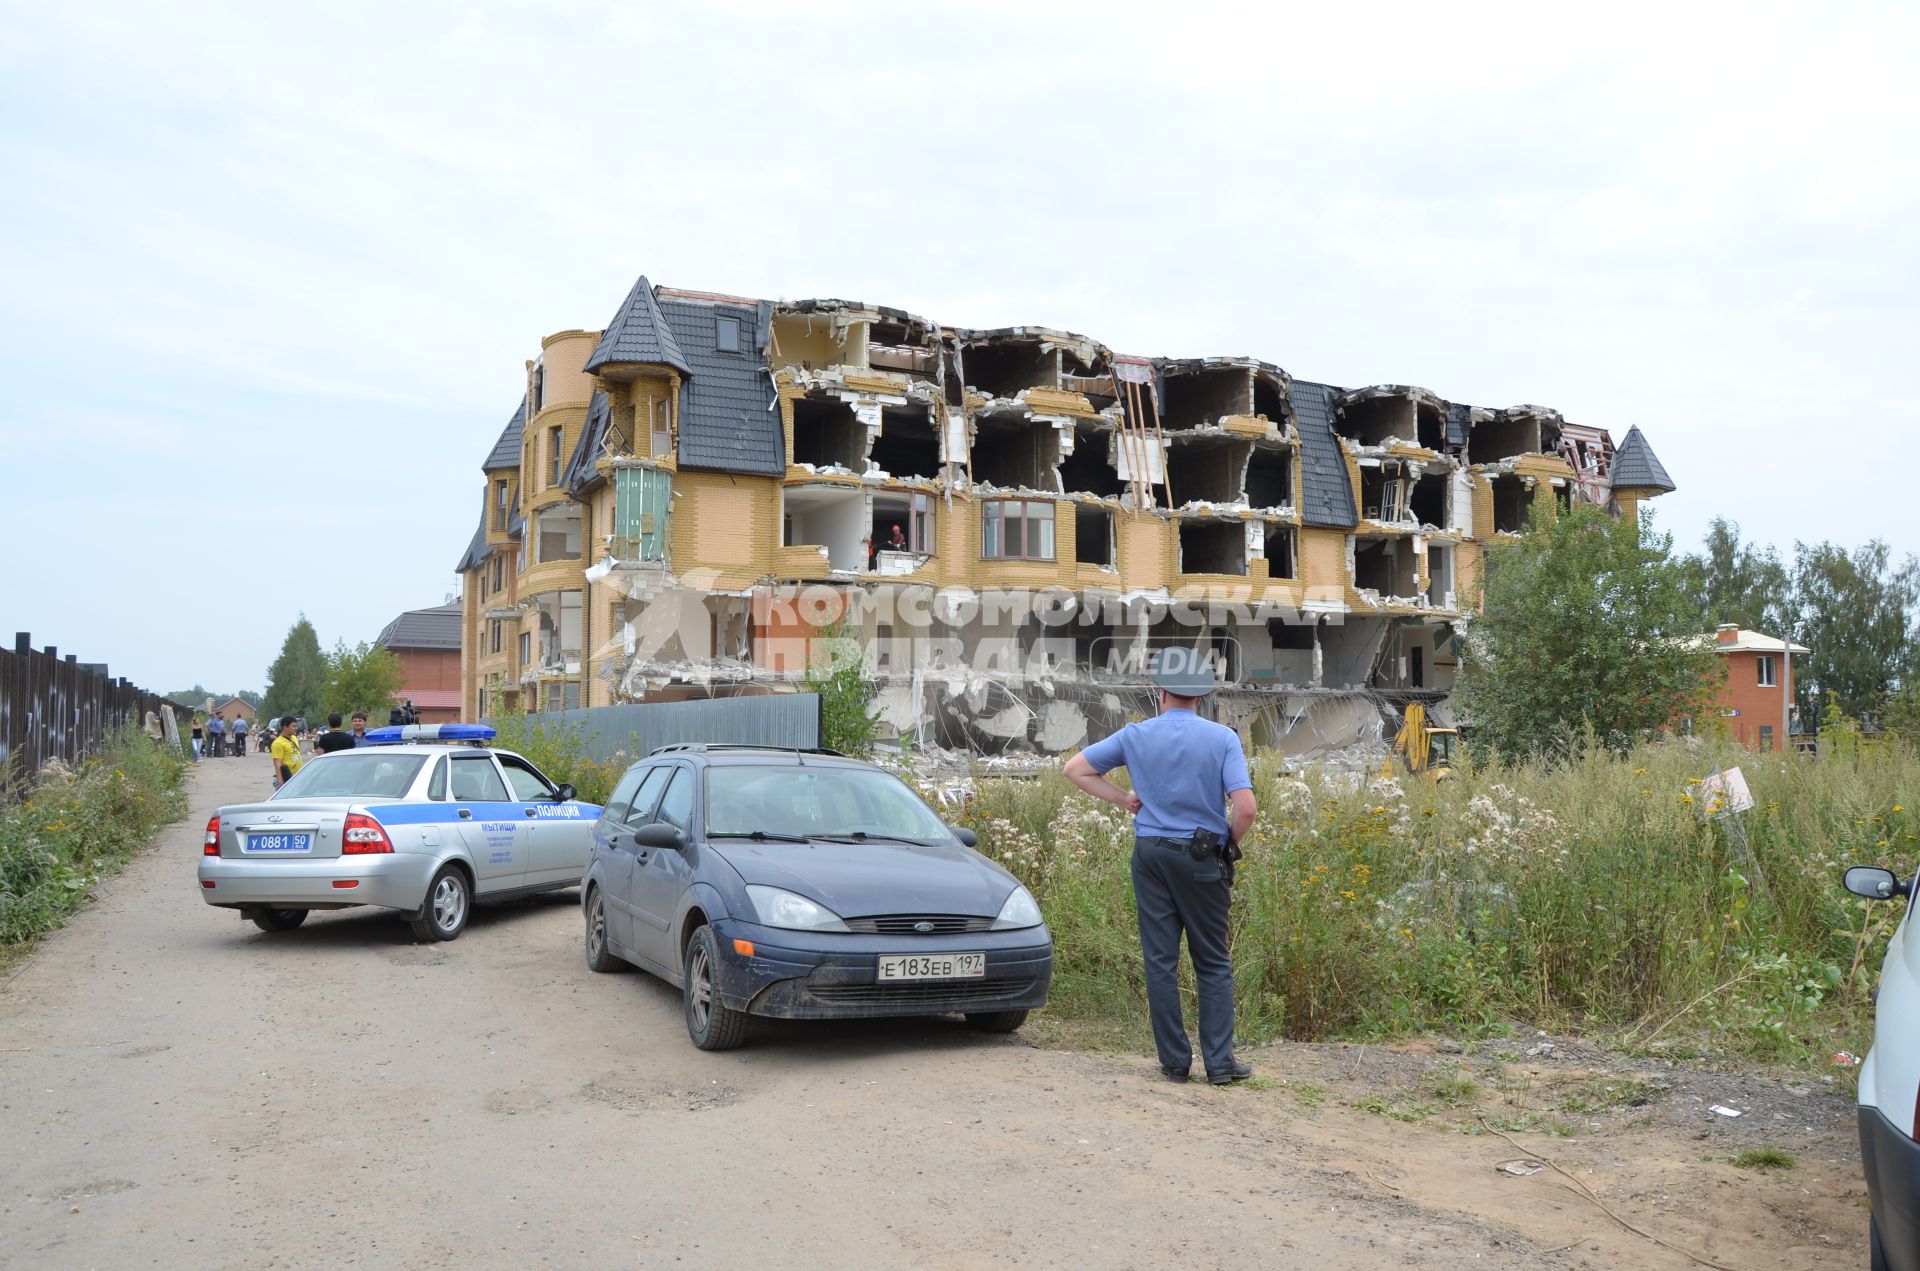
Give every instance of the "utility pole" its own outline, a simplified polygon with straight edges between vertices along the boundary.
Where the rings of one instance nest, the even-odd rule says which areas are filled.
[[[1792,663],[1791,623],[1784,626],[1783,643],[1783,660],[1780,679],[1782,698],[1782,754],[1787,755],[1792,753],[1791,709],[1792,697],[1791,693]]]

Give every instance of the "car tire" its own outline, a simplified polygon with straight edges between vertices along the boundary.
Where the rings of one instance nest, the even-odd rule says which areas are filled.
[[[457,866],[450,864],[440,869],[429,886],[419,916],[408,921],[416,937],[423,941],[452,941],[464,930],[471,908],[471,890],[464,872]]]
[[[1023,1026],[1029,1016],[1027,1009],[993,1012],[974,1012],[965,1014],[967,1024],[978,1031],[993,1034],[1005,1034],[1014,1032]]]
[[[584,948],[586,965],[595,973],[607,973],[624,969],[627,965],[622,959],[611,953],[607,943],[603,889],[594,886],[589,893],[585,908]]]
[[[748,1019],[746,1013],[731,1009],[720,1003],[714,981],[714,972],[718,962],[718,947],[710,927],[704,925],[695,929],[688,941],[685,952],[684,1013],[690,1039],[700,1050],[715,1051],[737,1048],[746,1038]]]
[[[309,911],[305,909],[262,908],[254,910],[249,917],[260,930],[268,932],[284,932],[293,930],[301,925],[308,918]]]
[[[1870,1271],[1890,1271],[1890,1266],[1878,1228],[1876,1219],[1870,1216],[1869,1234],[1870,1238]]]

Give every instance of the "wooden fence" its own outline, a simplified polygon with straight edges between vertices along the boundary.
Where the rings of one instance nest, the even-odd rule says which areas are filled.
[[[98,751],[108,733],[125,723],[142,724],[149,710],[163,717],[163,706],[179,710],[162,697],[131,685],[125,678],[110,678],[106,664],[81,663],[73,653],[62,657],[54,645],[35,652],[29,632],[16,633],[13,651],[0,650],[0,797],[13,782],[30,782],[45,762],[56,759],[73,766]]]

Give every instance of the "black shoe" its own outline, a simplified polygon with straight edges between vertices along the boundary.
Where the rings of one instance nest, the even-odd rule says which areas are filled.
[[[1207,1077],[1209,1083],[1216,1085],[1225,1085],[1250,1078],[1253,1074],[1253,1067],[1249,1064],[1234,1060],[1230,1068],[1221,1072],[1209,1071]]]
[[[1173,1068],[1161,1066],[1159,1070],[1162,1077],[1169,1081],[1184,1084],[1190,1082],[1190,1070],[1186,1068]]]

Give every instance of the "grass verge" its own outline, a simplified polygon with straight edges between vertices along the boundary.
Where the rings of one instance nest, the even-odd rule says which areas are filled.
[[[32,939],[63,924],[101,878],[119,867],[147,843],[156,830],[185,814],[184,776],[188,765],[177,750],[157,744],[130,727],[111,736],[99,755],[73,770],[51,765],[26,798],[0,807],[0,970],[18,960]]]

